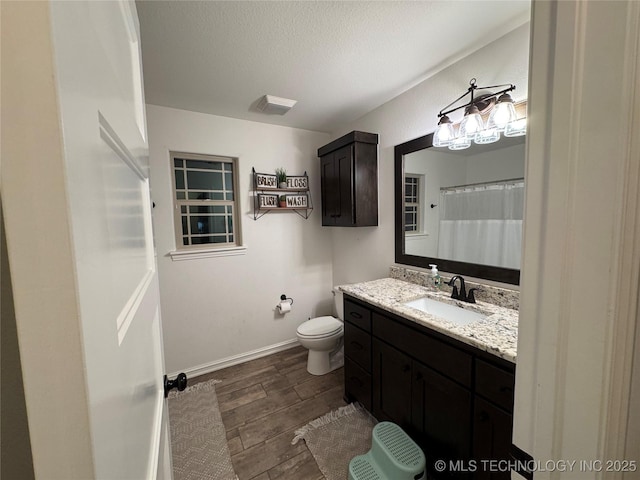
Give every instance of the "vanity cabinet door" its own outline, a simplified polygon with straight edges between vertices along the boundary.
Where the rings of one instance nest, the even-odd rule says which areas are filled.
[[[435,460],[445,460],[448,466],[450,461],[463,461],[466,465],[471,457],[472,395],[470,391],[430,368],[414,360],[412,367],[412,381],[411,430],[425,454],[427,461],[427,470],[436,478],[469,478],[465,472],[438,472],[433,470]]]
[[[478,480],[507,480],[511,478],[510,472],[500,472],[498,468],[483,468],[483,460],[510,460],[510,450],[512,442],[512,434],[513,418],[511,414],[476,395],[474,409],[474,432],[473,453],[478,465],[478,470],[473,477]]]
[[[405,429],[410,428],[411,414],[411,358],[401,352],[379,340],[373,338],[373,365],[372,369],[373,385],[373,415],[380,421],[384,420],[393,422]]]

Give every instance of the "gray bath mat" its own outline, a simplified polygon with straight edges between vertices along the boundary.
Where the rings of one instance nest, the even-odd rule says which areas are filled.
[[[236,480],[227,444],[225,430],[220,413],[214,384],[221,383],[215,379],[186,388],[183,392],[170,392],[168,401],[174,480]]]
[[[296,431],[292,444],[297,443],[300,439],[304,439],[320,470],[327,480],[347,480],[349,462],[355,456],[366,453],[371,447],[371,440],[372,430],[377,422],[363,407],[355,403],[340,408],[312,421],[304,427]]]

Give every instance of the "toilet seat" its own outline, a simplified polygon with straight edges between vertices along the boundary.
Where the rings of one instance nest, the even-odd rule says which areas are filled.
[[[342,331],[343,325],[341,321],[331,316],[320,316],[322,317],[317,317],[304,322],[297,329],[297,333],[299,337],[306,338],[321,338],[331,336]]]

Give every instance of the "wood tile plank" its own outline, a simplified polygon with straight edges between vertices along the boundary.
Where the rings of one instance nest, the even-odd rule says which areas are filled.
[[[340,368],[328,374],[316,377],[293,387],[300,397],[300,398],[304,400],[315,396],[334,387],[342,381],[345,372]]]
[[[347,404],[344,400],[344,386],[340,384],[316,396],[316,398],[320,398],[329,406],[331,410],[336,409]]]
[[[247,404],[226,412],[221,412],[224,425],[226,429],[231,429],[250,421],[255,421],[270,414],[299,402],[300,398],[293,389],[271,392],[264,398],[259,399]]]
[[[232,455],[242,452],[244,450],[241,439],[239,436],[237,436],[230,439],[227,439],[227,442],[230,453]]]
[[[260,383],[231,392],[225,395],[220,395],[218,398],[220,411],[225,412],[253,402],[254,401],[266,397],[267,394]]]
[[[297,403],[291,406],[273,413],[257,421],[249,422],[238,428],[239,433],[243,444],[246,448],[253,446],[288,430],[304,425],[310,421],[330,411],[330,407],[324,399],[318,397]]]
[[[291,441],[293,437],[293,431],[287,431],[267,441],[249,448],[238,454],[232,456],[232,460],[234,469],[240,480],[247,480],[259,475],[307,450],[308,450],[304,442],[299,442],[295,445],[291,445]]]
[[[268,471],[269,479],[272,480],[324,480],[324,477],[311,453],[307,449],[298,455],[274,467]]]

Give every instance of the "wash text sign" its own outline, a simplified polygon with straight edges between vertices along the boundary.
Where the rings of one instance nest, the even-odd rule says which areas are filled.
[[[285,197],[286,203],[286,207],[291,208],[308,208],[308,198],[306,194],[301,195],[286,195]]]

